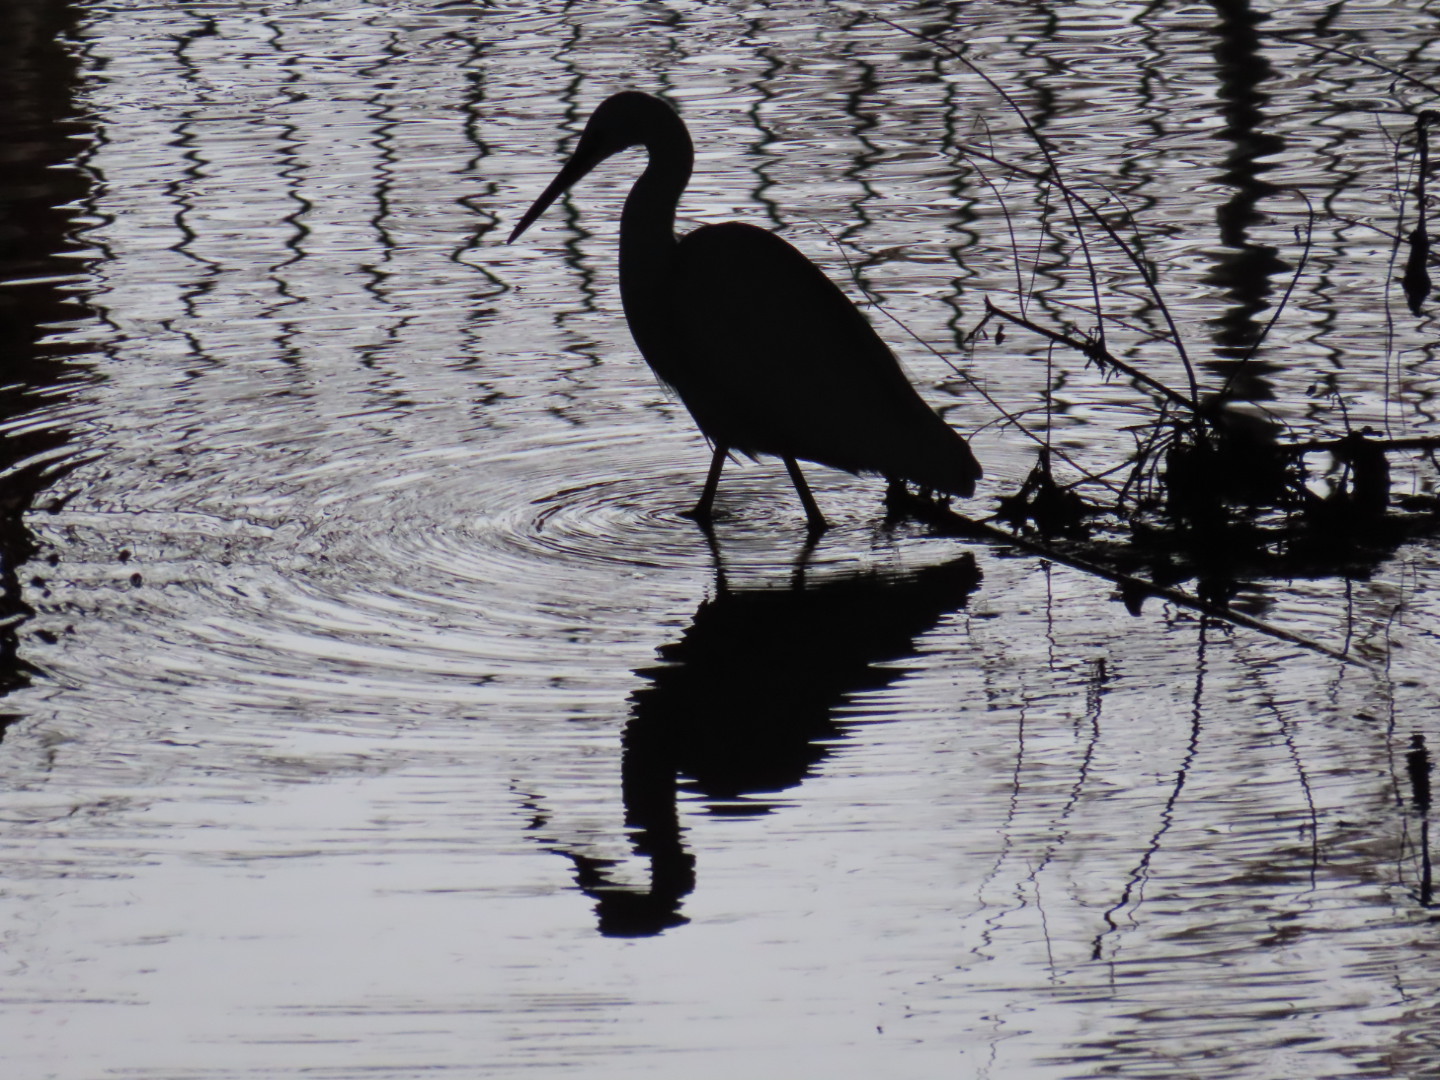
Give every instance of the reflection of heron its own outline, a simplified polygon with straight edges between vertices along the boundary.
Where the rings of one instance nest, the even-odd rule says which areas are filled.
[[[662,665],[636,671],[648,684],[634,692],[623,738],[622,793],[634,853],[649,861],[649,887],[639,889],[616,878],[616,862],[557,847],[575,864],[577,885],[596,900],[601,933],[615,936],[649,936],[686,922],[681,905],[696,886],[696,858],[687,845],[677,804],[681,792],[701,797],[712,814],[766,814],[778,804],[775,796],[802,783],[848,732],[841,706],[855,695],[887,688],[904,674],[906,661],[915,655],[915,639],[931,630],[948,613],[962,609],[981,580],[974,558],[968,553],[952,562],[897,575],[864,572],[786,589],[727,589],[721,576],[715,597],[701,604],[681,639],[658,649]]]
[[[738,223],[704,226],[679,239],[674,234],[675,207],[691,175],[695,152],[683,120],[662,100],[636,91],[612,95],[594,111],[570,160],[522,218],[509,239],[515,240],[555,199],[603,160],[630,147],[645,146],[650,160],[625,201],[620,230],[620,287],[627,319],[638,347],[660,380],[675,390],[715,448],[703,494],[690,515],[706,526],[723,463],[731,452],[776,455],[784,461],[815,533],[827,526],[795,460],[803,459],[854,473],[876,473],[958,496],[970,497],[981,470],[965,441],[921,400],[892,354],[857,308],[802,254],[769,231]]]

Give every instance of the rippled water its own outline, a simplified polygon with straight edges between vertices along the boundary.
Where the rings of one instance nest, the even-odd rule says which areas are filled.
[[[1420,888],[1428,826],[1412,795],[1412,735],[1437,739],[1435,544],[1402,545],[1350,580],[1242,581],[1238,605],[1355,663],[1152,601],[1133,617],[1109,583],[998,545],[960,543],[884,517],[880,482],[811,470],[833,530],[807,552],[803,514],[774,462],[731,467],[721,489],[715,547],[683,516],[703,480],[708,448],[634,353],[616,293],[615,231],[636,159],[612,161],[510,248],[500,240],[548,180],[594,103],[624,85],[668,93],[682,108],[701,152],[684,217],[770,224],[843,280],[849,268],[886,309],[1014,412],[1053,411],[1057,444],[1090,469],[1116,462],[1152,409],[1132,387],[1054,357],[1019,330],[969,343],[985,297],[1016,307],[1016,251],[1031,314],[1088,328],[1090,287],[1078,254],[1037,229],[1046,200],[1000,166],[957,160],[962,145],[1037,168],[1035,148],[994,90],[954,60],[842,5],[615,2],[549,4],[98,0],[31,30],[70,43],[14,74],[28,141],[10,190],[36,251],[6,262],[7,290],[40,329],[7,393],[0,899],[0,1021],[8,1076],[538,1076],[1440,1077],[1436,922]],[[1301,258],[1306,193],[1317,214],[1304,274],[1267,343],[1254,392],[1302,436],[1349,420],[1398,435],[1430,433],[1436,333],[1392,288],[1400,108],[1434,103],[1383,68],[1434,69],[1437,21],[1429,4],[1278,5],[1269,24],[1360,57],[1251,35],[1244,5],[865,5],[911,29],[945,27],[1056,142],[1069,175],[1151,223],[1147,249],[1203,375],[1253,342]],[[945,362],[907,345],[906,364],[987,467],[977,513],[1023,481],[1035,453]],[[1178,386],[1185,378],[1133,268],[1102,244],[1094,252],[1116,352]],[[1396,469],[1396,492],[1431,489],[1434,471],[1417,459]]]

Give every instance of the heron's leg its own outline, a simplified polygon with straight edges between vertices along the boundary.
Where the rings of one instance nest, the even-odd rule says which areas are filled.
[[[702,494],[696,505],[691,510],[683,512],[684,516],[690,517],[708,531],[711,523],[711,510],[722,470],[729,451],[727,446],[717,443]]]
[[[783,459],[793,484],[805,510],[810,533],[815,536],[826,530],[829,526],[813,496],[794,457],[787,456]]]

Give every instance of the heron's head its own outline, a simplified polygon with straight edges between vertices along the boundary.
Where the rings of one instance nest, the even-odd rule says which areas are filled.
[[[592,167],[610,156],[636,146],[648,145],[657,138],[672,134],[672,129],[683,125],[674,109],[660,98],[639,91],[626,91],[612,95],[599,105],[588,120],[571,160],[589,160]]]
[[[612,95],[600,104],[591,115],[570,158],[559,173],[517,224],[507,242],[513,242],[563,193],[604,160],[632,147],[645,146],[653,151],[658,147],[677,147],[693,157],[693,150],[683,123],[674,109],[660,98],[637,91],[626,91]]]

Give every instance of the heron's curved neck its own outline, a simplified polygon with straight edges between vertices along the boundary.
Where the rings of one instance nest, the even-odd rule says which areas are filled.
[[[650,159],[629,193],[622,212],[620,237],[622,273],[627,263],[635,270],[661,272],[663,267],[654,265],[656,260],[667,261],[677,243],[674,228],[677,203],[690,178],[694,157],[693,146],[683,123],[676,116],[673,125],[668,124],[644,142]]]

